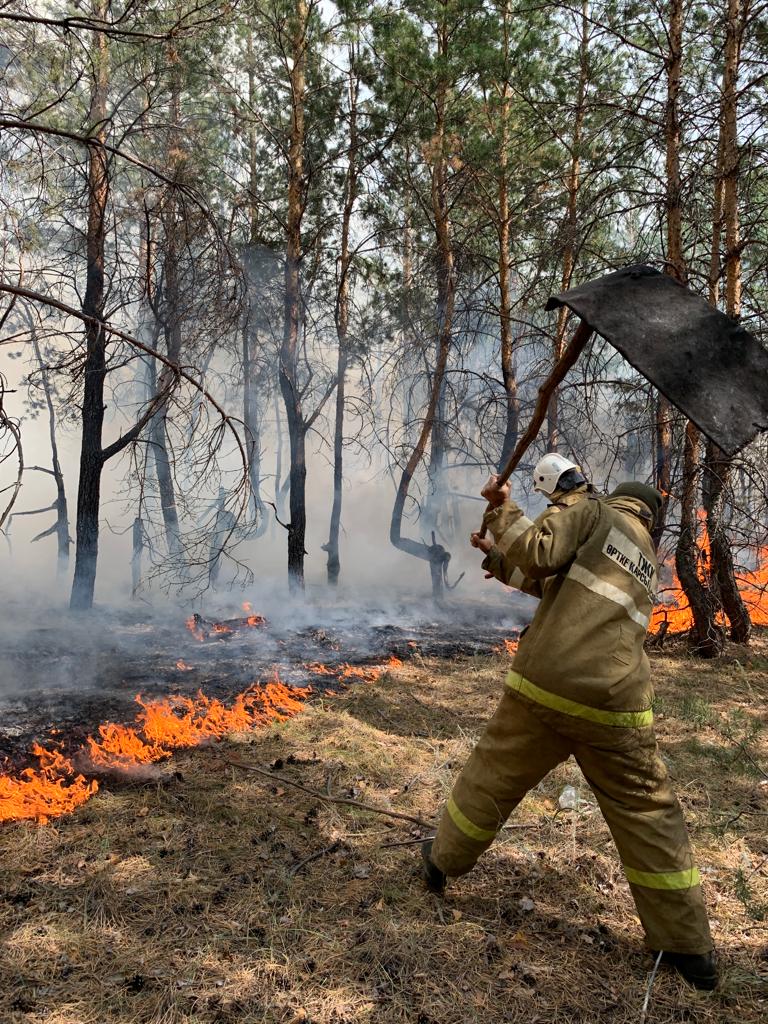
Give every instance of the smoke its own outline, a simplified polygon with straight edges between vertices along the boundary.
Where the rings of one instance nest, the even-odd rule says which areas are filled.
[[[389,524],[395,486],[382,457],[352,451],[346,456],[341,541],[341,580],[336,591],[326,587],[326,556],[321,547],[327,539],[332,496],[332,472],[328,439],[316,435],[308,457],[306,566],[307,602],[322,605],[360,601],[385,607],[408,600],[427,608],[430,590],[428,565],[394,549],[389,542]],[[268,505],[264,510],[269,521],[264,536],[249,540],[246,530],[237,529],[222,562],[217,594],[209,592],[197,599],[198,588],[168,593],[154,576],[151,561],[161,565],[165,557],[156,523],[155,551],[146,551],[142,586],[136,600],[131,600],[132,527],[139,487],[130,453],[106,463],[103,478],[96,602],[109,608],[141,603],[155,608],[190,607],[190,601],[213,610],[227,606],[233,594],[247,597],[254,588],[282,604],[286,593],[286,534]],[[17,514],[48,507],[56,496],[52,476],[28,468],[12,519],[0,541],[0,597],[51,610],[66,605],[74,561],[74,544],[67,574],[57,576],[55,536],[32,543],[32,539],[54,521],[54,510],[34,515]],[[440,540],[452,553],[448,580],[467,574],[450,599],[457,602],[483,600],[499,586],[483,580],[479,553],[469,546],[469,533],[480,525],[484,505],[478,495],[485,475],[476,470],[450,471],[447,478],[449,513]],[[12,411],[21,421],[26,466],[50,467],[51,459],[47,420],[41,415],[33,417],[24,410],[22,391],[18,391]],[[79,452],[78,423],[59,422],[58,440],[69,505],[70,533],[74,535]],[[276,446],[275,431],[268,423],[262,441],[264,499],[273,498]],[[190,502],[191,515],[181,528],[202,535],[203,555],[213,516],[195,520],[194,513],[216,496],[215,486],[207,496],[196,495],[197,503]],[[417,540],[430,541],[429,533],[412,508],[403,532]],[[124,426],[124,420],[111,408],[105,433],[111,440]],[[18,362],[9,364],[5,356],[9,380],[23,387]],[[254,583],[242,588],[245,572],[238,571],[237,560],[253,574]],[[223,466],[223,484],[237,471]],[[186,483],[182,476],[177,483],[182,494]]]

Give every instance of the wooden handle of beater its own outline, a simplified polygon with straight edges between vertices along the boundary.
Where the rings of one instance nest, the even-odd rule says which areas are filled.
[[[540,387],[536,404],[532,417],[526,430],[498,476],[498,486],[506,483],[526,452],[537,436],[546,415],[550,399],[554,391],[563,381],[567,373],[574,365],[594,331],[586,321],[581,320],[570,341],[548,377]],[[480,537],[484,537],[487,531],[484,523],[479,532]]]

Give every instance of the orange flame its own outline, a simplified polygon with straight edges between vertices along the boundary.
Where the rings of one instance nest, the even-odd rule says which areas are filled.
[[[354,666],[347,663],[342,663],[339,667],[338,678],[342,680],[356,679],[365,682],[374,682],[381,676],[383,669],[375,666]]]
[[[741,596],[746,605],[753,625],[768,625],[768,546],[754,549],[755,567],[735,574]],[[663,590],[662,600],[655,606],[650,623],[651,631],[658,629],[666,620],[670,633],[686,632],[693,626],[693,614],[676,571],[672,567],[672,585]],[[706,518],[703,510],[699,510],[697,537],[697,575],[702,583],[707,584],[708,580],[710,559],[710,542],[706,526]],[[723,625],[723,615],[719,613],[716,621]]]
[[[237,629],[244,627],[260,627],[267,624],[266,618],[258,614],[252,613],[245,618],[237,618],[222,622],[209,622],[205,620],[198,614],[194,614],[185,622],[186,626],[199,642],[204,642],[211,634],[230,635],[235,633]],[[243,611],[252,612],[251,602],[244,602]]]
[[[38,762],[37,768],[25,768],[18,776],[0,775],[0,822],[24,819],[30,819],[45,823],[49,819],[72,811],[89,799],[98,790],[98,782],[86,780],[83,775],[76,773],[72,762],[56,751],[47,750],[36,744],[31,749]]]
[[[333,669],[323,663],[305,663],[301,666],[308,672],[315,675],[332,676],[336,674]]]
[[[514,638],[512,639],[505,639],[502,644],[493,649],[495,654],[503,655],[504,654],[514,657],[517,652],[519,644],[519,638]]]
[[[198,616],[194,615],[186,620],[185,625],[198,641],[202,642],[206,639],[206,635],[201,626],[200,621]]]
[[[16,776],[0,773],[0,821],[33,820],[43,823],[52,818],[70,812],[88,800],[98,789],[98,783],[78,773],[75,764],[88,763],[95,769],[127,770],[169,757],[174,750],[194,747],[234,732],[255,729],[272,721],[283,721],[299,713],[312,687],[294,688],[283,685],[276,672],[274,680],[262,686],[254,685],[236,697],[231,707],[200,692],[194,697],[175,695],[163,699],[145,700],[140,694],[135,698],[140,707],[134,727],[109,722],[99,726],[97,737],[88,737],[84,746],[71,760],[58,753],[36,745],[31,749],[39,764],[25,769]],[[342,663],[333,668],[321,663],[308,663],[302,667],[314,674],[334,677],[340,682],[355,680],[374,683],[387,668],[400,668],[404,662],[393,655],[382,665],[357,666]],[[235,631],[226,623],[205,623],[199,615],[192,615],[185,624],[199,641],[207,640],[209,624],[212,632],[224,634]],[[261,626],[267,622],[262,616],[253,614],[246,619],[232,620],[234,626]],[[175,668],[189,672],[194,668],[179,658]]]
[[[147,701],[138,695],[136,699],[141,707],[134,727],[109,722],[99,727],[98,738],[89,737],[81,753],[94,767],[122,770],[155,762],[170,755],[173,750],[198,746],[234,731],[252,730],[273,721],[283,721],[300,712],[311,688],[289,688],[276,677],[263,686],[253,686],[236,697],[231,707],[199,693],[193,698],[179,696]],[[60,754],[35,745],[32,752],[38,760],[38,767],[24,769],[18,776],[0,775],[0,821],[31,819],[41,822],[71,811],[89,799],[98,790],[98,784],[76,773],[73,762]]]

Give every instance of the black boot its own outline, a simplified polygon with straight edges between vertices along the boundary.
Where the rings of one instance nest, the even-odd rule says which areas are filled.
[[[441,896],[444,894],[447,880],[447,876],[431,861],[430,854],[432,849],[433,841],[429,840],[421,844],[421,849],[423,864],[423,877],[426,885],[429,890],[434,893]]]
[[[712,990],[717,986],[718,980],[717,966],[714,951],[704,954],[690,954],[671,952],[663,952],[661,963],[672,967],[694,988],[702,990]]]

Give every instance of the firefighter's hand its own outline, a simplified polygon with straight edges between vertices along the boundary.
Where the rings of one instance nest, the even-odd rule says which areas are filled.
[[[498,482],[499,478],[498,475],[491,475],[481,491],[481,494],[493,508],[497,508],[510,498],[510,485],[508,482],[499,486]]]
[[[493,538],[488,536],[482,537],[479,532],[473,532],[470,538],[470,542],[472,546],[481,550],[484,554],[488,554],[494,545]]]

